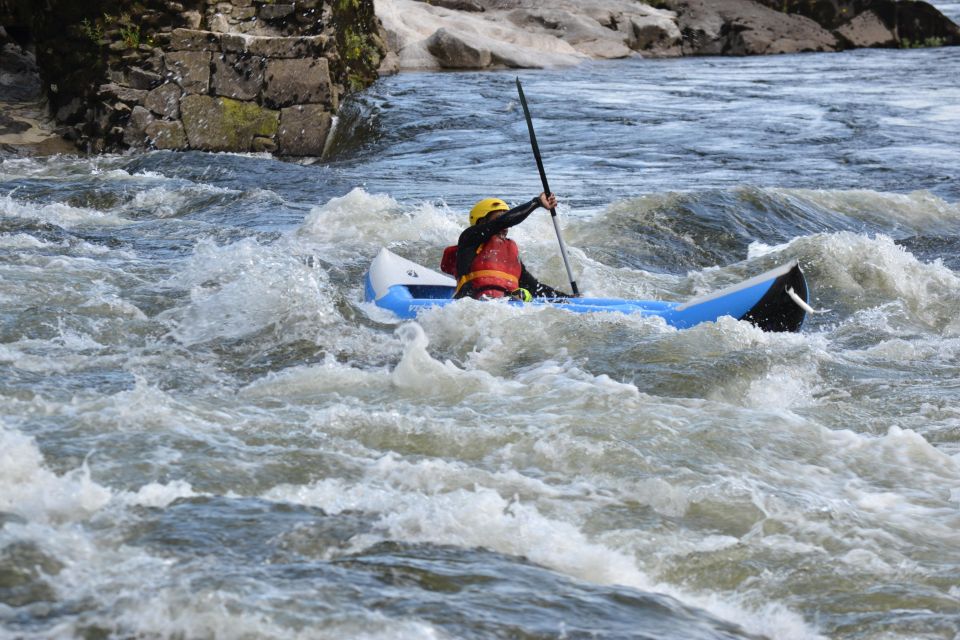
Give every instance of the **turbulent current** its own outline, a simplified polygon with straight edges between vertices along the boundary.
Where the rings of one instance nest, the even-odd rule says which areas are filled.
[[[541,191],[511,73],[411,73],[381,80],[342,112],[330,160],[292,164],[263,156],[158,153],[90,158],[4,159],[0,174],[0,638],[589,638],[954,639],[960,631],[960,75],[955,48],[740,59],[629,60],[521,73],[578,283],[587,295],[680,300],[733,283],[796,257],[808,276],[813,314],[799,334],[768,334],[730,318],[679,332],[654,319],[464,301],[402,323],[363,300],[363,274],[381,246],[434,268],[444,247],[455,242],[474,200],[494,196],[519,204]],[[550,219],[542,210],[513,231],[530,271],[552,286],[569,288]]]

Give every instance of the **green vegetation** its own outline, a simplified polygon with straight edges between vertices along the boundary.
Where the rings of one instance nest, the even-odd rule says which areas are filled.
[[[337,36],[337,47],[340,53],[339,60],[330,68],[333,76],[345,84],[349,92],[361,91],[377,79],[377,71],[385,51],[384,46],[377,35],[378,25],[374,13],[372,0],[334,0],[332,4],[334,25]]]
[[[947,39],[943,37],[928,37],[921,41],[912,41],[908,38],[903,38],[900,42],[900,48],[908,49],[941,47],[946,45]]]
[[[381,53],[368,34],[358,34],[348,27],[344,33],[342,54],[350,70],[347,76],[347,81],[351,91],[358,91],[364,89],[369,83],[368,76],[360,69],[371,67],[376,69],[381,59]]]
[[[97,18],[92,21],[88,18],[84,18],[80,23],[79,28],[81,35],[97,46],[104,44],[105,37],[112,34],[118,34],[120,38],[128,48],[136,48],[142,41],[140,26],[132,21],[129,14],[124,13],[119,16],[114,16],[104,12],[101,18]],[[119,30],[112,29],[119,25]]]
[[[84,18],[80,24],[80,30],[82,35],[95,44],[99,45],[104,35],[102,25],[97,22],[91,22],[88,18]]]
[[[121,38],[126,45],[131,48],[135,48],[139,46],[141,39],[140,29],[138,25],[128,25],[120,28],[120,34]]]

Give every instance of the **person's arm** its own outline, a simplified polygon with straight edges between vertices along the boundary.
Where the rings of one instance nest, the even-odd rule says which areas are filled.
[[[572,297],[571,295],[555,289],[538,281],[535,277],[530,274],[521,262],[521,274],[519,280],[519,287],[528,290],[534,298],[567,298]]]
[[[478,246],[504,229],[514,226],[522,222],[535,210],[542,205],[539,197],[531,200],[500,215],[494,220],[469,227],[463,231],[458,244],[462,246]]]

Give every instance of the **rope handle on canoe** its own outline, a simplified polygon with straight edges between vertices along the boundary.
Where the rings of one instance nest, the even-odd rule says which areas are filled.
[[[805,301],[794,291],[792,287],[787,287],[786,292],[791,299],[802,309],[809,314],[825,313],[830,311],[830,309],[826,309],[816,310]]]

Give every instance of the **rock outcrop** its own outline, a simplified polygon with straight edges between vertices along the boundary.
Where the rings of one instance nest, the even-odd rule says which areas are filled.
[[[541,67],[573,64],[585,58],[664,57],[687,55],[746,55],[836,51],[858,47],[904,47],[960,44],[959,28],[929,4],[913,0],[655,0],[550,0],[376,0],[378,14],[387,30],[389,51],[382,70],[443,68],[476,69],[503,67]]]
[[[683,37],[684,55],[745,55],[818,51],[836,51],[861,47],[891,47],[906,48],[921,46],[960,45],[960,29],[929,3],[908,0],[667,0],[677,12]]]
[[[537,67],[573,64],[592,58],[620,58],[639,53],[651,56],[672,56],[680,54],[681,34],[677,26],[675,13],[632,0],[594,0],[588,3],[560,0],[545,2],[534,0],[471,0],[469,9],[454,9],[459,3],[410,0],[376,0],[376,9],[387,33],[389,50],[386,70],[444,68],[477,69],[492,67]]]
[[[346,93],[362,89],[375,80],[385,49],[371,0],[179,0],[49,0],[45,10],[23,9],[34,0],[0,0],[0,16],[21,21],[36,43],[37,62],[51,113],[56,115],[60,133],[84,151],[96,152],[140,148],[219,151],[266,151],[283,155],[322,156],[333,117]]]
[[[835,35],[807,16],[778,11],[750,0],[676,0],[674,4],[679,16],[679,26],[683,35],[682,47],[684,55],[753,55],[764,54],[835,51],[840,48],[840,43]]]

